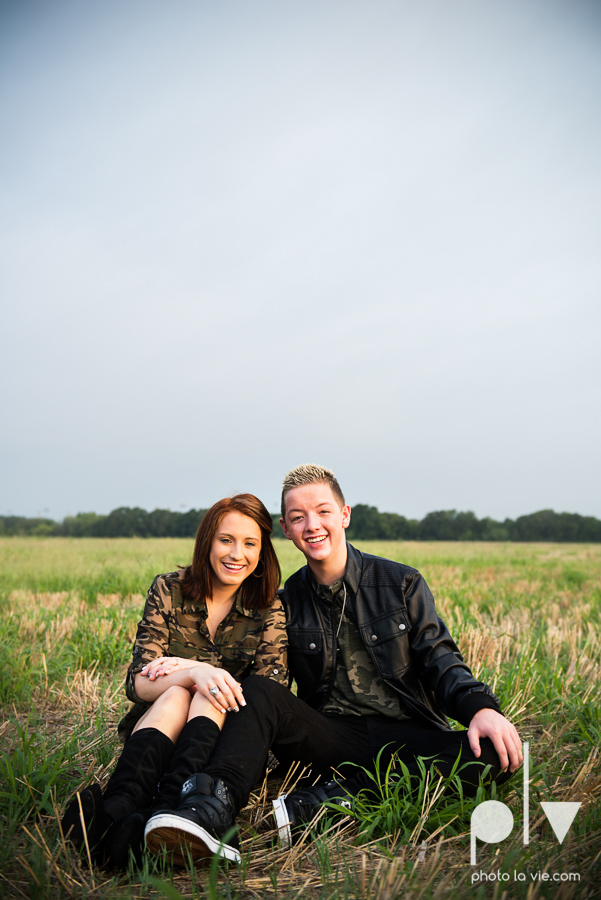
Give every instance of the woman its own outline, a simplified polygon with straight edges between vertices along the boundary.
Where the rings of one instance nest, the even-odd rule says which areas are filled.
[[[271,542],[272,520],[263,503],[249,493],[220,500],[205,515],[198,530],[191,565],[171,574],[157,576],[149,591],[133,649],[133,660],[126,677],[126,693],[135,704],[119,725],[119,733],[126,745],[103,794],[95,783],[78,795],[68,808],[61,823],[63,833],[82,851],[86,842],[80,819],[85,820],[87,843],[96,862],[125,868],[130,847],[139,862],[141,858],[144,826],[152,808],[175,809],[183,782],[191,771],[201,771],[209,759],[227,714],[235,714],[246,703],[238,680],[255,673],[287,684],[286,633],[284,612],[276,592],[282,574]]]

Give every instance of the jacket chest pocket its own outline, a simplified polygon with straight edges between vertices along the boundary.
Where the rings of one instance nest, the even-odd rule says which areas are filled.
[[[299,685],[314,685],[318,683],[321,677],[323,669],[323,633],[318,629],[302,629],[288,628],[288,661],[291,673]]]
[[[289,651],[301,654],[321,654],[323,645],[323,635],[320,629],[298,629],[288,628]]]
[[[391,614],[382,616],[360,626],[361,636],[366,647],[371,650],[381,675],[386,678],[397,677],[407,669],[411,662],[409,636],[410,625],[405,609],[400,609]]]

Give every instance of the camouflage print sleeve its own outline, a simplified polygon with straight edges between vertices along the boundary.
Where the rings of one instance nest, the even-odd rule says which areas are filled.
[[[285,612],[280,598],[276,596],[266,618],[262,636],[257,649],[253,674],[267,676],[287,686],[289,679],[287,660],[287,637]]]
[[[172,605],[170,592],[162,576],[156,576],[148,592],[145,604],[143,616],[138,626],[133,649],[133,658],[126,676],[126,693],[131,702],[140,702],[134,690],[134,677],[143,667],[147,663],[160,656],[169,655],[169,614]]]

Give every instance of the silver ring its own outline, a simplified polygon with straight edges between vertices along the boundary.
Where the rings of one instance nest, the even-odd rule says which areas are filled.
[[[215,686],[209,690],[210,695],[217,696],[220,692],[221,694],[221,690],[219,687]]]

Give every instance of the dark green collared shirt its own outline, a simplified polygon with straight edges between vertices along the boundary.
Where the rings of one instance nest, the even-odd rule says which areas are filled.
[[[381,715],[397,719],[409,718],[397,693],[381,679],[361,637],[357,624],[350,618],[347,607],[344,603],[344,589],[343,578],[329,586],[319,585],[314,581],[317,592],[322,601],[332,605],[334,633],[338,633],[337,644],[335,681],[332,690],[321,712],[343,715],[372,716]]]

